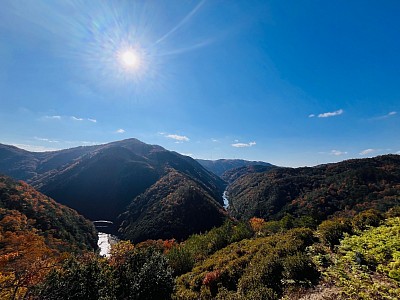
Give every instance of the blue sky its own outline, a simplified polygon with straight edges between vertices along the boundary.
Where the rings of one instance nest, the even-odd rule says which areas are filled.
[[[13,144],[29,150],[40,151],[103,143],[132,137],[198,158],[212,159],[237,158],[266,161],[285,166],[302,166],[400,152],[400,32],[400,1],[224,1],[220,0],[122,1],[24,1],[2,0],[0,17],[0,143]],[[125,53],[133,53],[134,61],[131,65],[124,58]]]

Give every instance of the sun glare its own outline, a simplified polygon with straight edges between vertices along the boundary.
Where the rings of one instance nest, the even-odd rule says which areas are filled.
[[[138,53],[133,50],[129,49],[130,50],[125,50],[120,53],[119,58],[120,62],[125,68],[130,69],[137,69],[140,65],[140,58],[138,54]]]

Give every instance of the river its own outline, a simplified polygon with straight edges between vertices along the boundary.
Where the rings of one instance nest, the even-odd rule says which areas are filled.
[[[222,197],[224,205],[223,205],[225,209],[228,209],[229,205],[229,200],[227,195],[227,191],[226,189],[223,193]]]
[[[98,230],[98,243],[97,243],[100,250],[100,255],[102,256],[109,257],[110,253],[111,245],[115,244],[118,240],[118,238],[110,233],[113,232],[113,222],[109,221],[101,220],[97,221],[93,221],[97,230]]]

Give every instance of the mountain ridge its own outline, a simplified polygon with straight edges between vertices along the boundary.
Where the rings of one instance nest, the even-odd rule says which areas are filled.
[[[196,159],[197,163],[198,162],[204,167],[208,170],[221,177],[224,173],[233,169],[239,168],[241,167],[253,165],[257,165],[268,166],[273,167],[273,165],[269,163],[261,161],[251,161],[240,159],[222,159],[212,160],[200,159]]]

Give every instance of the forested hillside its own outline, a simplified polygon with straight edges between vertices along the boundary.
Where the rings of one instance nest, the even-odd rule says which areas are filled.
[[[135,198],[128,207],[128,211],[120,217],[123,219],[120,231],[123,237],[135,242],[142,241],[148,239],[169,239],[173,238],[180,240],[187,237],[193,233],[205,232],[215,226],[221,225],[228,216],[225,210],[219,205],[205,188],[188,176],[177,171],[172,170],[163,177],[142,194]]]
[[[75,211],[57,203],[50,198],[40,193],[24,182],[18,182],[6,176],[0,175],[0,291],[9,294],[15,294],[16,299],[29,287],[39,282],[56,262],[66,253],[79,253],[97,248],[97,234],[93,224]],[[2,297],[0,292],[0,299],[8,299]]]
[[[344,161],[339,163],[329,164],[306,168],[277,168],[266,172],[246,174],[240,177],[229,186],[228,191],[230,203],[230,210],[233,216],[240,219],[247,219],[254,216],[269,219],[274,219],[282,217],[288,212],[296,217],[308,215],[317,220],[322,220],[335,213],[351,215],[358,211],[370,208],[376,208],[383,211],[400,203],[400,155],[387,155],[374,158]]]

